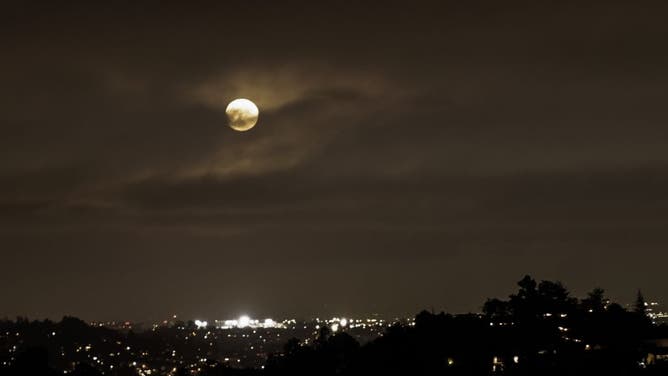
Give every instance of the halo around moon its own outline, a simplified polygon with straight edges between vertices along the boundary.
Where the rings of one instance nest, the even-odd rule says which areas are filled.
[[[247,131],[254,127],[258,121],[259,111],[257,106],[250,100],[243,98],[233,100],[229,103],[225,111],[229,121],[229,126],[236,131]]]

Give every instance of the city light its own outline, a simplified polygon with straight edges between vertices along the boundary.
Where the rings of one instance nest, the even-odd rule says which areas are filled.
[[[272,328],[276,327],[276,322],[272,319],[268,318],[264,320],[264,327],[267,328]]]
[[[251,322],[249,316],[244,315],[240,317],[238,321],[238,325],[236,325],[240,328],[244,328],[249,326]]]

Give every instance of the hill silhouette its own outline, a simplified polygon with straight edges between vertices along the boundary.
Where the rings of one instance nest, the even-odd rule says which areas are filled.
[[[595,288],[582,299],[574,298],[561,282],[535,280],[527,275],[518,282],[518,289],[506,299],[487,299],[481,313],[456,315],[423,311],[416,315],[412,322],[392,325],[379,337],[362,345],[342,327],[335,333],[323,325],[314,338],[307,340],[291,339],[286,342],[283,351],[271,354],[262,369],[235,369],[217,357],[213,344],[194,334],[185,341],[175,337],[172,329],[152,330],[145,333],[122,332],[88,324],[74,317],[64,317],[60,322],[30,321],[24,318],[0,321],[0,332],[5,334],[1,341],[0,375],[52,375],[68,373],[74,375],[149,375],[146,365],[132,363],[117,348],[140,348],[144,360],[164,364],[151,374],[219,376],[234,375],[521,375],[668,375],[668,327],[653,324],[646,314],[647,305],[641,292],[632,308],[628,309],[606,298],[604,289]],[[117,360],[116,364],[105,363],[85,352],[91,347]],[[177,352],[189,359],[195,357],[197,364],[167,362]],[[212,345],[207,359],[198,359],[196,349]],[[178,329],[190,333],[195,325],[179,322]],[[11,335],[20,336],[19,340],[13,339],[19,346],[8,346]],[[71,354],[64,349],[78,349]]]

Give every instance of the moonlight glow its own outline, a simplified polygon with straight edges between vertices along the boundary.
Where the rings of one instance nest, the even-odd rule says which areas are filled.
[[[258,107],[251,101],[247,99],[241,98],[240,99],[236,99],[229,103],[226,109],[226,113],[229,120],[229,126],[236,131],[247,131],[254,127],[258,120],[259,112]]]

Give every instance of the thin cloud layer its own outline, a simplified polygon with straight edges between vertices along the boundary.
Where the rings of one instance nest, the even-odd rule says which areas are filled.
[[[297,2],[193,5],[93,4],[29,6],[15,3],[3,14],[0,128],[0,224],[9,267],[0,284],[0,297],[15,310],[0,313],[55,317],[68,312],[96,319],[157,317],[177,309],[186,314],[236,315],[241,308],[270,314],[305,315],[328,312],[410,314],[429,305],[457,311],[474,310],[481,297],[505,294],[494,289],[531,271],[540,278],[565,279],[578,293],[599,284],[625,300],[639,285],[647,295],[668,298],[668,291],[654,284],[665,246],[667,167],[665,94],[668,53],[659,47],[668,35],[664,3],[564,2],[557,4],[425,2],[413,5],[389,1],[381,5],[340,3],[304,4]],[[248,133],[231,132],[226,124],[224,106],[238,96],[252,99],[261,108],[259,124]],[[107,304],[122,294],[125,304]],[[195,287],[208,294],[190,295]],[[656,260],[648,267],[638,260]]]

